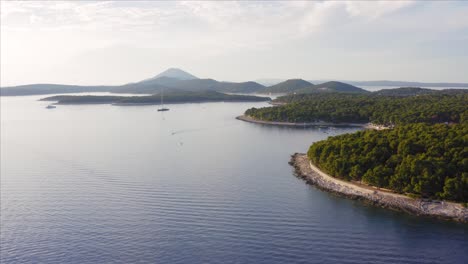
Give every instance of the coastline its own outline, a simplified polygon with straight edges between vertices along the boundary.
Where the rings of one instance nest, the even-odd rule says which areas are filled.
[[[116,106],[137,106],[142,105],[140,106],[157,105],[161,105],[160,102],[141,102],[143,103],[135,102],[130,103],[110,102],[64,102],[44,100],[38,100],[41,101],[45,101],[54,102],[53,105],[85,105],[106,104]],[[171,102],[165,103],[169,105],[172,104],[189,104],[210,103],[220,103],[218,102],[227,103],[233,103],[252,102],[252,101],[244,100],[221,100],[217,101],[213,100],[205,100],[201,101],[189,101],[175,102]],[[264,102],[262,101],[253,101],[254,102]]]
[[[372,129],[377,129],[377,126],[367,123],[341,123],[319,122],[307,122],[299,123],[287,122],[265,121],[255,119],[249,116],[243,115],[239,116],[237,116],[236,119],[252,123],[254,123],[266,125],[285,126],[294,127],[302,127],[323,126],[346,127],[360,127]]]
[[[285,105],[288,103],[282,102],[280,102],[270,101],[269,104],[275,106],[280,106]]]
[[[362,200],[376,206],[405,212],[410,214],[452,220],[464,223],[468,223],[468,209],[461,204],[452,202],[442,201],[431,201],[423,199],[409,197],[405,195],[394,193],[369,186],[361,185],[335,178],[325,173],[310,162],[306,154],[295,153],[291,158],[290,164],[295,168],[295,174],[299,177],[303,179],[309,184],[314,185],[323,190],[348,198],[358,200]]]
[[[188,101],[170,102],[166,102],[164,103],[168,105],[175,104],[191,104],[210,103],[221,103],[219,102],[226,103],[234,103],[253,102],[263,102],[268,100],[251,101],[247,100],[202,100],[200,101]],[[162,105],[158,102],[140,103],[122,103],[116,102],[118,103],[112,103],[112,105],[119,106],[125,106],[144,105]]]

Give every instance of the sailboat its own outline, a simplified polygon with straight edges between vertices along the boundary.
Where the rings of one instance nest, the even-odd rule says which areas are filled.
[[[160,108],[156,111],[169,111],[169,108],[165,108],[164,106],[163,99],[163,87],[161,87],[161,108]]]

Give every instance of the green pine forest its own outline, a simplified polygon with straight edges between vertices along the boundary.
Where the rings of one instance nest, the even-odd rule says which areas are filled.
[[[323,93],[325,94],[293,95],[280,98],[276,101],[288,103],[286,105],[271,107],[248,109],[245,114],[257,119],[267,121],[295,122],[299,123],[321,121],[339,123],[373,123],[383,125],[392,125],[416,123],[422,122],[427,123],[436,123],[449,122],[458,123],[468,121],[468,93],[448,94],[432,94],[404,97],[350,94],[338,93]]]
[[[313,163],[332,176],[349,181],[357,181],[374,186],[388,189],[415,197],[447,200],[468,203],[468,93],[437,93],[404,97],[343,94],[336,93],[331,94],[298,95],[282,97],[277,101],[288,102],[282,106],[246,110],[245,114],[265,121],[304,122],[324,121],[337,123],[344,122],[371,123],[383,125],[391,125],[395,128],[383,130],[368,130],[332,137],[315,143],[309,148],[308,157]]]
[[[381,130],[382,131],[371,130],[331,137],[326,140],[314,143],[309,149],[308,156],[311,161],[330,175],[346,180],[360,181],[373,186],[390,189],[399,193],[411,194],[420,197],[464,202],[468,202],[468,150],[467,146],[468,134],[468,124],[438,124],[432,125],[419,123],[397,126],[393,129]]]

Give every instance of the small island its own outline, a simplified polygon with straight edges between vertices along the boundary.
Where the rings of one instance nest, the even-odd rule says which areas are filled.
[[[431,91],[407,88],[384,93],[356,94],[330,93],[324,94],[300,94],[281,97],[274,101],[283,103],[283,105],[262,108],[252,108],[247,110],[244,115],[236,118],[244,121],[261,124],[299,127],[306,126],[326,126],[349,125],[362,126],[370,129],[328,138],[311,145],[307,154],[294,154],[290,162],[294,167],[297,175],[320,188],[349,198],[363,200],[375,205],[398,210],[414,214],[468,222],[468,160],[467,156],[468,112],[468,93],[464,91]]]
[[[124,96],[90,95],[61,95],[48,97],[40,99],[42,101],[56,101],[56,104],[102,104],[125,105],[157,105],[161,104],[161,97],[158,93],[154,95],[144,96]],[[191,103],[214,102],[255,102],[270,101],[270,97],[265,97],[248,95],[226,94],[214,91],[193,92],[183,91],[172,91],[164,94],[164,103],[172,104],[177,103]]]

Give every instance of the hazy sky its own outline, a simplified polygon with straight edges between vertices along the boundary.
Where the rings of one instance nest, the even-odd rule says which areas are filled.
[[[155,2],[88,2],[84,1],[70,2],[21,2],[3,1],[1,5],[1,86],[35,83],[98,84],[120,84],[148,78],[170,67],[179,67],[199,77],[235,81],[267,78],[341,79],[350,80],[394,80],[468,82],[468,2],[405,2],[390,1],[280,2]]]

